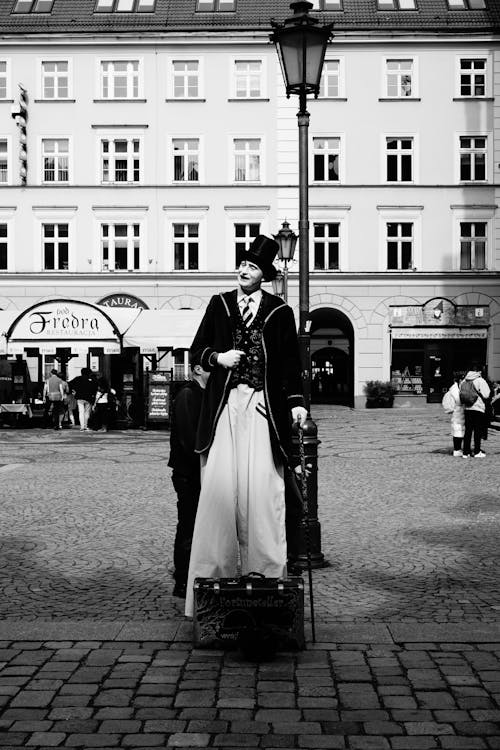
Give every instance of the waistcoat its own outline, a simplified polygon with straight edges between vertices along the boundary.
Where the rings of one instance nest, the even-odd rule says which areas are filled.
[[[264,384],[264,374],[265,362],[262,338],[263,323],[262,304],[260,304],[252,323],[247,327],[244,322],[239,311],[233,318],[235,348],[244,351],[245,355],[238,366],[233,371],[231,379],[231,387],[236,387],[239,383],[244,383],[256,390],[263,390]]]

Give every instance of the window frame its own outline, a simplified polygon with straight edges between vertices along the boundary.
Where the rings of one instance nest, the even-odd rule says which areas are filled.
[[[325,7],[325,4],[329,2],[329,0],[312,0],[313,6],[312,11],[336,12],[340,12],[344,10],[344,0],[334,0],[340,7],[335,8],[331,8]]]
[[[73,99],[73,58],[61,56],[48,55],[48,56],[39,57],[37,63],[39,72],[38,79],[38,98],[40,101],[47,102],[67,101]],[[67,73],[68,82],[67,89],[67,96],[45,97],[44,71],[43,67],[45,63],[67,63],[68,68]]]
[[[229,63],[229,89],[230,93],[229,100],[238,102],[268,100],[268,90],[267,81],[268,77],[267,70],[267,59],[265,55],[247,54],[235,55],[230,58]],[[237,96],[237,73],[236,66],[238,62],[243,62],[248,63],[257,62],[261,62],[260,79],[260,91],[258,96],[249,96],[241,97]]]
[[[311,137],[310,160],[309,168],[311,185],[340,185],[345,183],[345,133],[319,133],[315,132]],[[314,146],[314,142],[321,139],[323,140],[332,139],[338,139],[339,143],[338,156],[338,180],[319,180],[315,179],[315,160],[316,152]]]
[[[418,138],[418,134],[414,132],[412,133],[403,133],[399,131],[397,134],[387,133],[382,133],[382,151],[383,155],[382,164],[381,183],[387,185],[417,185],[419,181],[418,166],[419,161]],[[412,146],[411,152],[412,160],[412,180],[388,180],[387,170],[388,166],[388,155],[387,142],[392,139],[397,140],[412,140]]]
[[[490,52],[479,51],[476,53],[468,51],[463,53],[457,53],[455,59],[455,99],[464,100],[483,100],[492,98],[492,60]],[[474,94],[468,95],[461,93],[461,77],[462,71],[461,60],[485,60],[485,87],[483,95]]]
[[[230,1],[232,0],[211,0],[213,7],[209,9],[208,8],[202,9],[199,8],[199,0],[197,0],[195,10],[196,13],[213,13],[220,12],[224,13],[229,12],[235,12],[236,8],[237,0],[233,0],[233,8],[224,9],[220,9],[220,2]]]
[[[41,246],[42,256],[41,260],[43,273],[63,272],[66,273],[69,271],[70,257],[70,227],[69,222],[65,220],[57,221],[50,221],[44,220],[40,222],[41,238]],[[59,262],[59,241],[56,243],[56,233],[54,236],[54,268],[50,269],[45,267],[46,265],[45,250],[46,239],[44,232],[45,226],[52,225],[59,227],[61,225],[67,225],[68,234],[66,239],[68,260],[67,261],[67,268],[62,268],[56,267],[56,255]],[[57,229],[57,235],[58,235],[59,229]],[[58,241],[60,236],[57,236]]]
[[[97,73],[97,90],[98,92],[97,101],[102,102],[140,102],[144,100],[144,60],[142,56],[134,57],[131,55],[124,56],[123,54],[112,56],[113,55],[98,56],[96,59]],[[126,63],[138,63],[137,78],[137,97],[116,97],[112,96],[104,97],[104,75],[103,64],[118,63]],[[129,81],[127,84],[127,92],[129,88]],[[115,76],[113,74],[113,81]]]
[[[255,224],[259,225],[258,233],[265,234],[270,236],[272,232],[269,215],[270,207],[261,205],[256,206],[248,205],[237,205],[235,206],[225,206],[225,234],[226,238],[225,249],[225,265],[224,270],[232,273],[236,273],[235,258],[235,244],[236,240],[234,229],[234,224]]]
[[[318,96],[318,101],[338,100],[342,100],[346,98],[345,75],[345,57],[341,55],[328,54],[328,50],[327,52],[322,71],[320,82],[320,92]],[[321,86],[326,75],[327,65],[330,62],[338,62],[339,66],[338,79],[338,96],[321,96]]]
[[[416,270],[422,271],[423,256],[422,241],[423,206],[378,206],[379,226],[379,241],[378,268],[375,270],[390,274],[405,274],[412,273]],[[412,263],[412,267],[408,269],[388,269],[387,226],[390,222],[398,224],[409,223],[413,224]]]
[[[205,183],[204,166],[204,136],[196,134],[194,135],[172,133],[167,135],[168,153],[167,180],[171,183],[178,186],[187,185],[199,185]],[[194,141],[198,141],[198,180],[175,180],[175,163],[174,140]]]
[[[165,253],[160,250],[160,256],[163,260],[163,267],[158,270],[166,272],[178,274],[207,272],[207,215],[209,210],[209,206],[193,206],[177,207],[173,208],[168,206],[162,206],[165,213],[164,220]],[[174,224],[198,224],[198,269],[175,269],[175,249]]]
[[[477,208],[473,206],[452,206],[453,236],[453,271],[457,271],[463,273],[477,273],[495,270],[494,225],[496,207],[492,206],[485,206],[481,208]],[[476,223],[486,223],[485,269],[461,269],[461,229],[460,225],[465,222]]]
[[[97,184],[104,187],[138,186],[144,184],[144,135],[141,131],[129,130],[107,130],[103,129],[96,132],[97,140],[96,148],[97,154]],[[103,161],[104,157],[103,146],[103,141],[115,142],[125,140],[129,145],[138,140],[139,181],[130,180],[120,181],[112,180],[104,181],[103,176]],[[132,170],[132,177],[134,170],[133,162],[134,158],[134,150],[129,155],[129,150],[127,147],[127,176]],[[111,160],[111,153],[110,151],[107,158]],[[116,166],[115,168],[115,177],[116,175]],[[115,157],[112,158],[116,161]]]
[[[100,221],[99,226],[99,251],[100,271],[103,273],[140,273],[143,269],[143,264],[142,260],[144,251],[141,233],[142,226],[140,220],[124,217],[117,219]],[[108,268],[104,268],[105,262],[103,257],[104,251],[104,241],[103,228],[105,225],[109,227],[123,226],[127,226],[127,268],[116,269],[116,235],[113,236],[113,248],[111,249],[111,242],[110,235],[108,235]],[[130,255],[135,256],[134,237],[134,228],[137,224],[139,228],[139,260],[138,267],[130,268],[129,263]],[[115,268],[110,268],[110,262],[112,256]],[[128,234],[131,227],[132,233]],[[133,265],[135,265],[135,257],[134,261]]]
[[[309,242],[311,250],[309,261],[309,271],[313,274],[334,274],[349,271],[349,256],[348,252],[349,232],[349,213],[352,206],[332,206],[327,209],[310,207],[310,231]],[[314,269],[314,225],[319,223],[324,224],[339,224],[339,269]],[[294,268],[294,264],[298,263],[298,259],[295,259],[292,264],[292,269]]]
[[[230,134],[229,140],[230,157],[228,161],[230,166],[229,183],[234,186],[241,185],[260,185],[265,184],[265,147],[263,134],[252,135]],[[258,151],[259,159],[259,174],[258,179],[252,180],[247,179],[241,180],[236,180],[236,141],[259,141],[259,147]],[[247,170],[250,162],[246,162],[245,169]],[[248,149],[245,153],[251,154]]]
[[[382,59],[382,89],[380,99],[394,101],[411,101],[420,99],[419,84],[419,68],[418,61],[419,59],[417,55],[406,55],[401,54],[400,56],[390,55],[384,55]],[[389,73],[388,68],[388,62],[405,61],[407,60],[412,62],[412,69],[411,86],[412,90],[410,96],[403,96],[399,95],[395,96],[389,94],[389,90],[388,77]]]
[[[112,5],[111,9],[98,9],[99,0],[95,0],[95,3],[93,13],[98,14],[108,14],[115,13],[119,14],[124,13],[135,13],[139,14],[144,13],[150,13],[155,11],[156,4],[157,0],[152,0],[153,7],[149,10],[140,10],[138,7],[141,1],[142,0],[133,0],[133,5],[132,9],[127,11],[120,10],[119,11],[117,7],[119,0],[111,0]]]
[[[450,11],[471,11],[477,10],[481,11],[487,9],[486,2],[483,8],[471,8],[469,0],[462,0],[462,6],[460,7],[453,6],[450,2],[450,0],[447,0],[447,9]]]
[[[37,152],[38,150],[39,177],[38,184],[49,186],[57,186],[62,185],[66,186],[74,184],[73,173],[73,159],[72,136],[65,134],[62,135],[44,134],[38,137]],[[68,181],[53,180],[55,181],[48,181],[44,179],[45,172],[44,157],[45,159],[44,142],[49,140],[60,141],[64,140],[68,141],[67,163],[68,177]]]
[[[5,182],[0,182],[0,185],[13,185],[13,167],[12,144],[12,136],[7,134],[0,134],[0,141],[6,141],[6,151],[7,163],[6,174],[7,178]]]
[[[382,12],[392,12],[396,11],[405,12],[414,12],[418,11],[418,4],[417,0],[412,0],[415,6],[411,8],[402,8],[401,5],[400,0],[387,0],[392,2],[393,7],[389,8],[380,8],[380,0],[377,0],[377,11]]]
[[[16,247],[15,242],[15,226],[14,215],[17,207],[0,207],[0,224],[5,224],[7,228],[7,235],[6,239],[7,249],[7,265],[6,269],[0,269],[0,272],[8,273],[16,271],[15,262],[15,254],[13,250]],[[0,238],[0,242],[2,242],[4,238]]]
[[[456,134],[456,150],[457,154],[456,163],[456,183],[465,185],[478,184],[488,184],[490,181],[490,174],[492,174],[492,166],[490,154],[491,149],[490,145],[492,142],[492,134],[480,132],[468,133],[461,132]],[[480,180],[478,179],[462,179],[461,174],[461,159],[463,151],[461,145],[461,138],[484,138],[486,142],[485,153],[485,178]]]
[[[9,58],[2,56],[0,60],[0,63],[5,63],[6,67],[5,74],[5,97],[0,97],[0,102],[8,102],[13,101],[12,85],[11,70],[11,58]]]
[[[204,87],[204,56],[190,55],[184,53],[177,55],[168,57],[167,62],[167,101],[204,101],[205,94]],[[187,96],[179,97],[175,96],[175,76],[174,65],[176,62],[183,63],[194,62],[198,62],[198,92],[196,97],[191,97]]]
[[[34,228],[34,239],[33,246],[35,255],[33,261],[33,269],[41,274],[60,273],[64,274],[78,270],[75,265],[78,258],[78,249],[76,245],[78,235],[76,231],[76,215],[78,208],[77,206],[60,208],[54,207],[41,208],[43,207],[35,208],[33,212],[35,217]],[[68,268],[60,271],[56,269],[50,270],[44,270],[43,224],[68,224]]]

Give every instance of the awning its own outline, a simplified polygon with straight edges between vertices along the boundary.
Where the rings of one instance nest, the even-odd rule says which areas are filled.
[[[123,340],[123,347],[138,347],[142,353],[154,354],[159,349],[189,348],[203,316],[204,309],[193,310],[189,309],[162,309],[158,310],[142,310],[125,334]]]

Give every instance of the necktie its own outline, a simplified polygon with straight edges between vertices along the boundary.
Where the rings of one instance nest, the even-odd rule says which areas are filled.
[[[249,326],[252,320],[252,312],[249,304],[253,301],[251,297],[244,297],[243,300],[242,316],[245,326]]]

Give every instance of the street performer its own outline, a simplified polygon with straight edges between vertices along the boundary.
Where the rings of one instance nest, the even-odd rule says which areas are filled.
[[[196,450],[201,456],[201,490],[193,538],[186,599],[186,616],[193,615],[193,585],[195,577],[234,577],[240,561],[242,574],[257,572],[269,577],[286,576],[285,496],[284,473],[289,470],[291,449],[291,422],[305,421],[307,414],[304,403],[298,342],[293,311],[282,299],[261,289],[262,282],[272,280],[277,274],[273,264],[279,244],[264,235],[258,235],[242,256],[238,271],[238,289],[212,296],[191,348],[191,356],[198,358],[203,368],[211,373],[204,395],[198,428]]]

